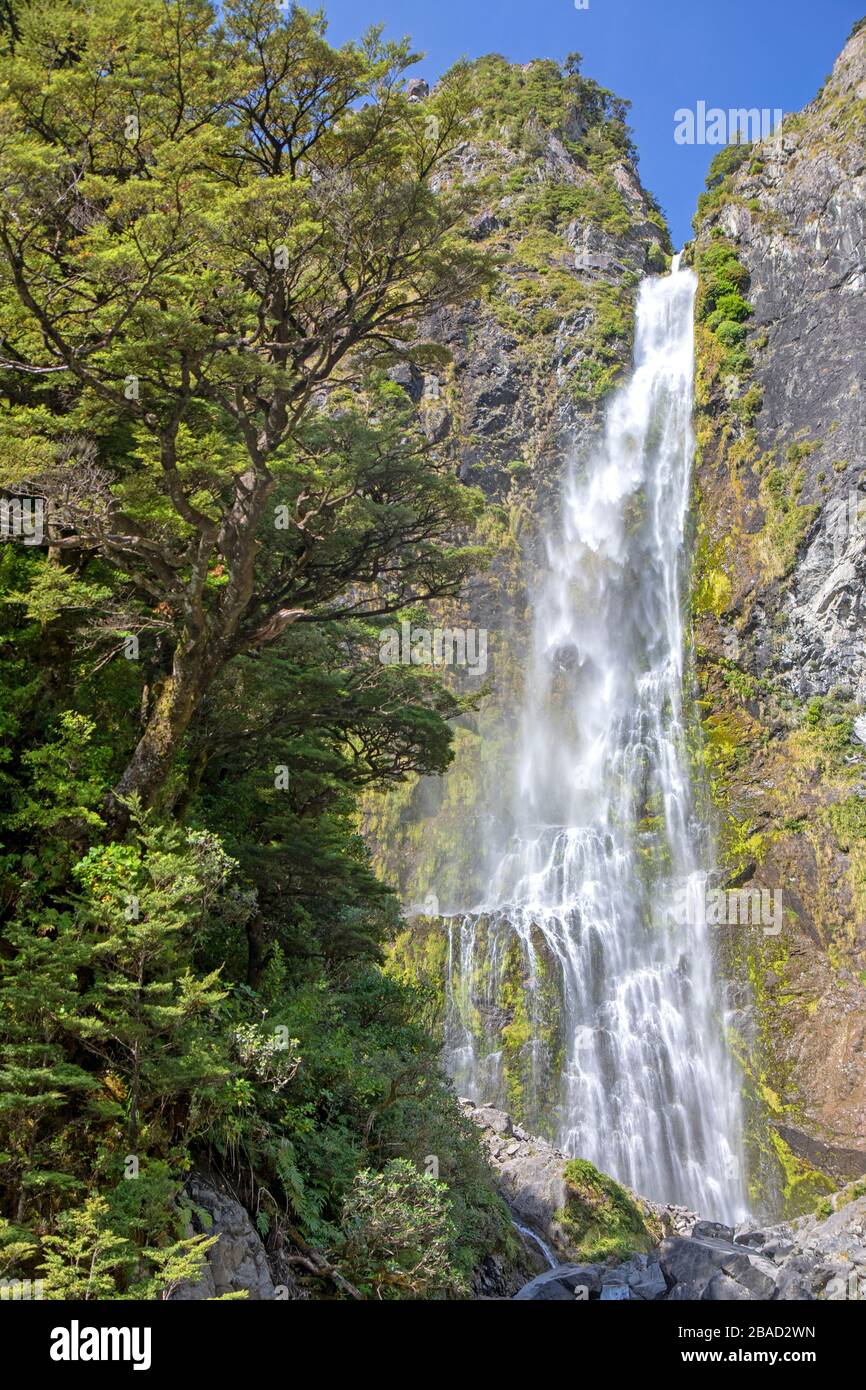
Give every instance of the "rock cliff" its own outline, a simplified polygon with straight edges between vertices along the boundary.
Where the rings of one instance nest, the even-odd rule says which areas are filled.
[[[789,1200],[811,1201],[821,1186],[815,1168],[836,1183],[866,1170],[866,804],[864,585],[866,574],[866,370],[866,27],[858,25],[815,101],[760,145],[729,148],[714,166],[699,205],[692,258],[702,280],[698,298],[698,457],[696,467],[697,540],[694,603],[704,745],[729,883],[781,890],[785,925],[779,936],[729,931],[726,947],[733,976],[751,981],[741,1000],[740,1044],[757,1102],[768,1108],[773,1122],[762,1138],[753,1127],[755,1191],[774,1186]]]
[[[480,679],[455,671],[456,683],[468,694],[487,687],[483,708],[459,722],[455,765],[445,778],[411,782],[388,799],[374,798],[368,805],[365,828],[383,874],[401,888],[406,904],[420,906],[432,890],[441,909],[464,903],[480,889],[485,861],[486,819],[504,784],[519,702],[526,634],[526,586],[533,572],[538,522],[552,501],[569,450],[583,450],[598,429],[601,404],[630,359],[635,290],[643,274],[666,266],[670,246],[664,218],[637,175],[636,156],[625,123],[627,104],[579,73],[575,58],[562,67],[546,59],[517,67],[494,55],[471,64],[467,76],[475,90],[477,133],[455,155],[451,177],[472,187],[479,204],[471,235],[497,257],[497,278],[484,296],[425,324],[426,337],[447,351],[448,359],[434,373],[406,359],[392,373],[417,403],[428,434],[449,447],[458,476],[483,490],[489,501],[479,537],[493,552],[491,567],[472,584],[462,605],[443,610],[441,620],[488,632],[488,669]]]
[[[732,986],[732,1039],[746,1078],[751,1197],[755,1210],[794,1216],[866,1169],[866,646],[863,627],[866,566],[866,451],[863,348],[866,325],[866,25],[859,25],[815,101],[760,144],[726,147],[711,169],[686,256],[698,272],[693,608],[696,772],[706,791],[705,817],[716,824],[720,883],[781,892],[784,927],[779,934],[719,928],[718,951]],[[443,780],[423,779],[370,806],[365,826],[381,868],[411,907],[429,906],[396,944],[395,970],[441,984],[448,944],[435,915],[478,899],[488,858],[486,808],[500,804],[509,769],[521,683],[527,579],[533,575],[536,537],[570,451],[585,452],[598,429],[601,405],[629,357],[634,289],[642,273],[664,267],[669,246],[655,202],[641,188],[615,97],[549,62],[519,68],[488,58],[475,65],[481,125],[478,138],[459,152],[453,172],[485,193],[472,233],[499,253],[499,278],[486,297],[427,326],[451,359],[433,379],[406,363],[394,369],[438,438],[448,440],[460,477],[483,488],[491,501],[484,525],[495,559],[451,618],[490,629],[488,691],[481,708],[460,721],[454,767]],[[504,1048],[520,1052],[522,986],[518,961],[510,997],[496,1001]],[[515,1059],[509,1105],[521,1113],[520,1068]],[[549,1047],[559,1045],[552,1011]]]

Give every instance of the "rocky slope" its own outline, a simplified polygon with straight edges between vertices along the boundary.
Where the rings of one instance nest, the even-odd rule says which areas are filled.
[[[752,1133],[756,1199],[775,1189],[790,1202],[808,1204],[821,1188],[866,1171],[866,803],[864,585],[866,574],[866,371],[866,26],[856,29],[816,100],[760,145],[725,151],[700,202],[692,256],[701,278],[698,306],[697,562],[694,602],[705,750],[730,882],[782,890],[785,928],[777,937],[728,929],[726,945],[732,974],[752,982],[740,1020],[740,1046],[751,1080],[753,1101],[770,1109],[772,1128]]]
[[[866,1298],[866,1184],[852,1184],[825,1201],[817,1213],[764,1229],[750,1224],[731,1228],[676,1207],[647,1203],[584,1164],[576,1164],[544,1142],[529,1135],[504,1112],[463,1101],[464,1107],[479,1126],[502,1194],[519,1223],[536,1232],[547,1247],[554,1265],[523,1286],[514,1297],[523,1301],[589,1300],[623,1298],[633,1301],[771,1301]]]

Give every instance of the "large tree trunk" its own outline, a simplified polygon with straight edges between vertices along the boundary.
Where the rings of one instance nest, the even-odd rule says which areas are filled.
[[[266,931],[264,919],[259,911],[247,923],[246,929],[248,945],[248,953],[246,983],[252,990],[257,990],[270,955],[266,950]]]
[[[213,680],[233,653],[237,637],[253,596],[257,550],[256,535],[266,502],[275,485],[267,472],[251,468],[236,478],[234,502],[217,533],[214,524],[202,525],[199,553],[190,582],[186,606],[186,624],[175,649],[171,671],[159,688],[144,731],[120,779],[108,798],[107,815],[113,836],[123,835],[129,823],[129,810],[122,801],[137,795],[145,808],[153,805],[170,773],[182,741],[199,704]],[[209,565],[217,547],[228,563],[230,576],[216,613],[206,617],[204,597]],[[260,640],[272,640],[283,628],[274,624]],[[288,612],[286,622],[295,620],[297,612]],[[165,447],[173,450],[173,440]]]
[[[198,705],[220,663],[208,648],[207,640],[202,636],[194,643],[180,643],[175,653],[171,672],[160,685],[143,733],[120,779],[110,794],[107,810],[109,824],[114,835],[123,835],[129,823],[129,807],[123,804],[126,799],[136,795],[144,807],[152,806],[170,773],[183,738]]]

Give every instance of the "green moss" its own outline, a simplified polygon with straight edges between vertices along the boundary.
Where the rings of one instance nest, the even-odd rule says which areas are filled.
[[[552,1118],[561,1099],[561,1084],[564,1055],[564,1041],[562,1031],[563,1007],[560,976],[555,960],[551,958],[540,935],[533,940],[533,968],[531,972],[525,950],[519,938],[512,934],[504,952],[499,951],[499,966],[494,988],[486,993],[496,1000],[496,1014],[479,1029],[475,1045],[480,1056],[499,1053],[505,1092],[503,1100],[511,1114],[534,1132],[553,1138]],[[481,993],[479,980],[474,987],[476,993]],[[490,969],[489,956],[483,969]]]
[[[784,1199],[786,1216],[790,1219],[813,1212],[818,1201],[827,1194],[835,1191],[837,1184],[833,1179],[795,1154],[775,1129],[770,1129],[771,1142],[784,1179],[782,1194]]]
[[[722,828],[722,840],[726,864],[734,876],[738,875],[751,863],[760,863],[765,854],[766,846],[765,838],[760,832],[756,832],[753,822],[729,814]]]
[[[425,1004],[425,1017],[432,1031],[441,1038],[446,1008],[446,985],[448,954],[448,931],[440,920],[435,918],[416,917],[406,929],[400,932],[388,948],[384,968],[387,975],[418,990]]]
[[[822,1197],[815,1206],[816,1214],[824,1218],[843,1209],[852,1202],[866,1195],[866,1181],[859,1180],[847,1185],[830,1197]]]
[[[710,545],[706,528],[700,528],[694,554],[691,601],[693,616],[698,617],[708,614],[718,618],[726,612],[730,605],[732,594],[731,583],[725,568],[726,541]]]
[[[862,920],[866,911],[866,798],[854,795],[832,805],[826,810],[825,814],[842,851],[850,856],[849,874],[852,902],[856,919]]]
[[[635,1253],[650,1253],[663,1234],[660,1224],[648,1209],[611,1178],[599,1172],[589,1161],[574,1158],[566,1164],[563,1173],[566,1191],[565,1206],[554,1215],[573,1248],[575,1260],[590,1262],[602,1261],[610,1257],[624,1259]]]

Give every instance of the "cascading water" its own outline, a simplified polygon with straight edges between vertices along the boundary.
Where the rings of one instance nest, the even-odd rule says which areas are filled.
[[[644,280],[638,296],[634,364],[628,384],[610,402],[602,445],[585,465],[573,467],[566,479],[560,513],[546,539],[546,564],[535,596],[533,648],[527,675],[510,843],[494,871],[484,903],[450,922],[447,1061],[459,1090],[476,1099],[509,1104],[517,1084],[524,1114],[571,1154],[587,1158],[646,1197],[682,1203],[719,1219],[745,1216],[737,1077],[724,1039],[724,1027],[703,914],[675,911],[686,891],[702,891],[702,833],[695,814],[685,746],[682,700],[684,634],[681,613],[681,577],[692,449],[694,276],[675,259],[671,276]]]

